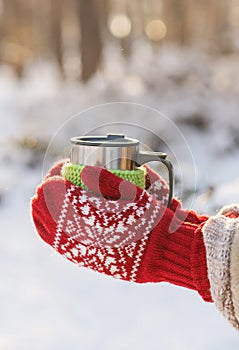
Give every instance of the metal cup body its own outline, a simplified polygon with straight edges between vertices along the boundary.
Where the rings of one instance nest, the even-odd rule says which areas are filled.
[[[138,156],[139,150],[139,141],[135,139],[127,138],[121,134],[107,134],[107,136],[88,136],[76,137],[71,139],[72,147],[70,157],[71,163],[76,164],[98,166],[114,170],[133,170],[137,168],[136,164]]]
[[[108,169],[131,170],[136,169],[136,165],[135,160],[137,159],[138,151],[138,146],[116,147],[112,146],[110,147],[98,146],[78,145],[74,145],[71,150],[70,160],[73,164],[77,164],[95,166],[103,167]]]

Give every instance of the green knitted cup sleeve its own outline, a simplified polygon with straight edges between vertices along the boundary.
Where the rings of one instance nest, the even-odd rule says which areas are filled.
[[[145,177],[146,169],[142,166],[134,170],[122,170],[108,169],[109,171],[125,180],[129,181],[141,188],[145,188]],[[81,172],[84,167],[83,165],[69,163],[65,163],[62,168],[61,171],[61,175],[66,179],[72,183],[84,189],[86,189],[86,187],[82,181],[80,175]]]

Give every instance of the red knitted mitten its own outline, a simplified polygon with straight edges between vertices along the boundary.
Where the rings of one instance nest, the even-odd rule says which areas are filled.
[[[156,282],[165,281],[198,291],[205,301],[211,301],[210,287],[208,278],[205,249],[201,230],[207,218],[199,216],[193,212],[182,210],[179,202],[174,199],[175,206],[178,210],[167,208],[151,194],[101,168],[85,167],[81,174],[81,178],[90,191],[85,191],[59,176],[57,171],[52,171],[43,183],[38,187],[37,192],[32,201],[32,215],[37,231],[44,241],[49,244],[58,252],[74,263],[124,280],[139,282]],[[148,191],[152,193],[153,184],[152,177],[148,184]],[[187,217],[187,221],[180,220],[180,216]]]

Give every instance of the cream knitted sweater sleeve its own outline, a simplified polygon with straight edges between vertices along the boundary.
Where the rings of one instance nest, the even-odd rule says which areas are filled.
[[[215,216],[210,217],[203,228],[204,241],[206,249],[208,273],[211,289],[211,295],[216,305],[220,311],[229,321],[235,328],[239,329],[239,204],[229,206],[225,207]],[[224,216],[229,213],[234,213],[234,217],[232,218]]]

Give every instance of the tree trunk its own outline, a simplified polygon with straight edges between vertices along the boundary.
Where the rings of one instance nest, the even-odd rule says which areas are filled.
[[[50,12],[51,22],[51,41],[53,53],[55,57],[61,73],[62,77],[64,77],[63,59],[62,38],[62,0],[51,0]]]
[[[98,67],[101,60],[102,45],[100,32],[99,19],[96,2],[93,0],[79,0],[79,16],[81,36],[81,52],[82,74],[82,79],[85,83],[96,71]]]

